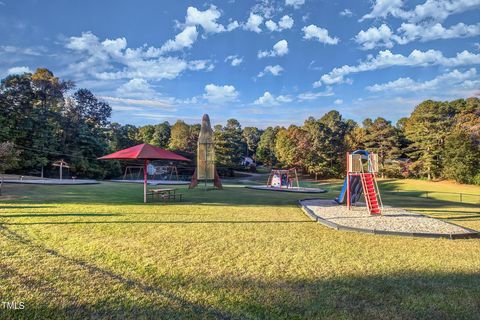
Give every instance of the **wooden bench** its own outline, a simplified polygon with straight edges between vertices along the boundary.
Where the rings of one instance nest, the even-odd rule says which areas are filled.
[[[182,198],[183,194],[177,193],[176,194],[176,189],[150,189],[147,193],[148,196],[152,196],[152,201],[156,195],[158,200],[162,199],[165,202],[172,200],[175,201],[177,200],[182,201]]]

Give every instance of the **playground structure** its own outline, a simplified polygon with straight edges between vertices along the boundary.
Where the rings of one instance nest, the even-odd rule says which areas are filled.
[[[157,166],[152,165],[154,164],[147,164],[147,175],[151,176],[151,180],[157,180],[172,181],[178,181],[179,179],[178,171],[177,166],[173,165]],[[143,166],[134,165],[130,165],[125,167],[124,175],[123,176],[123,180],[128,180],[127,177],[133,178],[135,180],[141,179],[143,171]]]
[[[299,185],[298,175],[296,169],[295,168],[291,169],[272,169],[268,178],[267,182],[267,186],[274,188],[294,188],[294,183],[296,184],[296,188],[300,188]]]
[[[198,140],[197,153],[197,161],[196,168],[191,180],[189,187],[190,189],[196,187],[200,181],[204,181],[204,187],[206,190],[208,181],[213,181],[214,188],[223,189],[222,184],[215,165],[215,152],[213,140],[213,132],[208,114],[204,114],[202,118],[202,122]]]
[[[267,191],[289,192],[296,193],[324,193],[328,191],[322,189],[316,188],[312,188],[300,187],[299,182],[297,170],[294,168],[290,169],[272,169],[268,177],[266,185],[249,185],[245,186],[246,188]]]
[[[358,203],[363,192],[369,215],[381,215],[383,210],[383,205],[379,188],[376,179],[376,174],[378,171],[378,158],[376,154],[361,150],[357,150],[352,153],[347,153],[347,174],[339,197],[334,200],[340,204],[346,202],[349,211],[352,205]]]
[[[70,167],[67,162],[66,162],[62,159],[54,162],[53,162],[52,166],[57,167],[59,167],[59,180],[63,180],[63,168],[65,168],[69,169]]]

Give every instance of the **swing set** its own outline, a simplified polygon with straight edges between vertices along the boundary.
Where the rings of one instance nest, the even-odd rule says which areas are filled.
[[[299,189],[299,183],[298,176],[297,172],[295,168],[291,169],[272,169],[268,178],[267,182],[267,186],[273,188],[295,188]],[[295,183],[296,187],[293,187]]]

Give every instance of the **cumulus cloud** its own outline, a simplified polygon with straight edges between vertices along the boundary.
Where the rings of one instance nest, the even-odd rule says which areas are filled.
[[[349,9],[347,8],[343,10],[339,13],[340,16],[349,17],[353,16],[353,12]]]
[[[285,5],[294,7],[296,9],[300,8],[305,2],[305,0],[285,0]]]
[[[13,67],[8,69],[7,72],[8,75],[16,74],[31,73],[33,73],[32,72],[29,67],[25,66],[19,66],[17,67]]]
[[[265,22],[265,26],[271,31],[275,31],[278,30],[278,26],[274,21],[270,20],[269,20]]]
[[[269,65],[265,67],[263,71],[258,74],[257,77],[262,77],[268,74],[269,73],[274,76],[278,76],[284,71],[283,67],[282,67],[279,65],[271,66],[273,65]]]
[[[286,29],[290,29],[293,27],[294,23],[294,19],[287,15],[285,15],[279,20],[278,24],[281,30]]]
[[[183,31],[176,35],[174,40],[170,39],[161,47],[161,52],[175,51],[180,50],[184,48],[190,48],[196,40],[198,36],[198,32],[196,26],[187,26]]]
[[[258,58],[282,56],[287,54],[289,50],[288,47],[288,43],[285,39],[279,41],[274,45],[272,50],[268,51],[259,51],[257,55],[259,57]]]
[[[197,26],[201,27],[206,34],[211,34],[231,31],[239,27],[239,24],[236,20],[229,23],[227,27],[217,22],[217,21],[221,16],[221,12],[212,4],[210,8],[203,11],[191,6],[187,8],[187,12],[184,24],[178,24],[184,29],[174,37],[176,38],[168,40],[161,48],[161,53],[165,52],[181,50],[185,48],[190,48],[197,39],[199,33]]]
[[[237,66],[241,64],[243,62],[243,58],[242,58],[237,55],[231,55],[227,57],[226,57],[224,61],[224,62],[228,62],[232,65],[230,66]]]
[[[270,91],[265,91],[263,95],[254,101],[255,106],[256,105],[278,105],[282,103],[287,103],[293,101],[293,99],[289,96],[281,95],[277,97],[276,97],[269,92]]]
[[[205,87],[205,92],[202,97],[211,103],[216,104],[220,104],[235,101],[239,94],[236,90],[234,86],[228,85],[219,86],[212,84],[207,84]]]
[[[265,22],[265,26],[271,31],[282,31],[286,29],[290,29],[293,27],[294,21],[290,16],[286,15],[285,15],[277,23],[272,20],[269,20]]]
[[[69,72],[77,76],[88,74],[102,80],[110,80],[130,78],[131,79],[136,78],[157,80],[168,79],[174,79],[186,70],[211,70],[214,66],[207,60],[197,60],[189,61],[175,57],[165,57],[161,55],[165,49],[150,47],[128,48],[126,38],[100,40],[92,32],[84,32],[80,37],[70,37],[65,44],[67,48],[78,54],[78,59],[69,66]]]
[[[383,24],[379,27],[372,27],[365,31],[360,31],[354,39],[357,43],[361,45],[363,49],[367,50],[379,47],[385,47],[389,48],[393,47],[394,43],[402,44],[406,44],[417,40],[423,42],[439,39],[464,38],[480,35],[480,23],[473,25],[466,25],[463,23],[459,23],[448,28],[443,27],[440,23],[430,24],[423,24],[403,23],[397,30],[398,34],[394,34],[392,30],[385,24]]]
[[[453,67],[467,65],[480,64],[480,54],[475,54],[465,50],[452,57],[445,57],[442,52],[435,50],[430,50],[424,51],[418,50],[414,50],[407,56],[400,54],[395,54],[388,50],[378,52],[377,56],[371,56],[366,60],[361,62],[355,66],[346,65],[335,68],[330,72],[323,75],[320,80],[314,83],[314,87],[318,87],[324,84],[330,85],[350,81],[344,77],[350,74],[388,68],[394,66],[400,66],[423,67],[435,65],[440,65],[448,67]]]
[[[147,80],[139,78],[134,78],[123,84],[118,88],[117,88],[116,92],[119,96],[128,97],[135,97],[140,96],[144,97],[147,96],[151,96],[155,94],[155,90],[153,90]]]
[[[367,19],[382,18],[386,18],[388,15],[392,15],[394,17],[402,17],[405,15],[405,11],[402,8],[404,4],[404,0],[376,0],[373,4],[371,12],[363,16],[360,21]]]
[[[359,44],[366,50],[375,48],[376,47],[385,47],[389,48],[393,47],[393,43],[392,39],[393,33],[391,29],[385,24],[382,24],[379,28],[375,27],[372,27],[367,30],[366,31],[362,30],[355,36],[354,40]]]
[[[213,5],[211,5],[210,8],[204,11],[201,11],[194,7],[188,7],[185,22],[186,26],[200,26],[204,29],[206,33],[218,33],[233,30],[239,26],[239,23],[236,21],[231,22],[226,28],[221,24],[216,21],[221,17],[221,12]]]
[[[418,22],[426,20],[432,20],[440,22],[445,20],[448,16],[470,10],[480,8],[480,0],[426,0],[424,3],[416,5],[412,10],[404,10],[405,0],[376,0],[372,7],[372,11],[361,18],[360,22],[366,19],[385,18],[390,15],[394,17],[399,18],[413,22]]]
[[[343,104],[343,100],[341,99],[336,99],[334,102],[334,104],[339,105]]]
[[[470,89],[477,88],[480,84],[480,79],[475,68],[472,68],[464,72],[455,69],[452,71],[438,76],[431,80],[421,82],[413,80],[409,77],[405,78],[400,78],[393,81],[381,84],[375,84],[366,88],[368,90],[372,92],[389,92],[393,91],[398,92],[410,92],[445,89],[448,90],[457,87],[465,89]]]
[[[398,38],[397,43],[404,44],[417,40],[424,42],[432,40],[441,39],[461,38],[472,37],[480,35],[480,23],[473,25],[466,25],[463,23],[459,23],[448,28],[443,27],[439,22],[432,25],[418,25],[410,23],[402,23],[401,27],[397,30],[401,33]]]
[[[336,37],[333,38],[329,36],[329,33],[327,29],[321,28],[315,25],[312,24],[301,29],[303,30],[304,34],[303,38],[308,40],[313,39],[325,44],[336,45],[339,41],[340,40]]]
[[[244,25],[243,28],[248,31],[252,31],[254,32],[259,33],[263,30],[259,27],[261,25],[263,21],[263,17],[254,13],[251,12],[247,21]]]
[[[258,58],[273,57],[280,57],[286,55],[288,52],[288,43],[286,39],[278,41],[275,45],[274,45],[272,50],[268,51],[259,51],[257,55]]]

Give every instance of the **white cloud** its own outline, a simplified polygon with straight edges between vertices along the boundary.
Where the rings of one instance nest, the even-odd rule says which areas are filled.
[[[336,99],[334,102],[334,104],[339,105],[343,104],[343,100],[341,99]]]
[[[211,60],[193,60],[188,62],[188,69],[191,70],[195,71],[204,70],[208,72],[208,71],[212,71],[214,69],[214,65],[209,61]]]
[[[296,9],[300,8],[305,2],[305,0],[285,0],[285,5],[290,6],[292,6]]]
[[[243,61],[243,58],[242,58],[237,55],[231,55],[226,58],[225,58],[224,62],[230,62],[231,66],[236,66],[240,65]]]
[[[413,11],[407,13],[407,18],[411,21],[415,22],[422,21],[426,19],[432,19],[436,21],[442,21],[452,14],[456,14],[473,9],[480,8],[480,0],[426,0],[425,3],[417,5]]]
[[[372,92],[389,92],[393,91],[398,92],[411,92],[443,89],[448,90],[456,87],[460,87],[466,89],[472,89],[480,86],[480,79],[475,68],[472,68],[464,72],[461,72],[456,69],[450,72],[438,76],[431,80],[420,82],[413,80],[409,77],[405,78],[400,78],[393,81],[381,84],[375,84],[366,88],[368,90]]]
[[[251,12],[247,21],[244,25],[243,27],[245,30],[252,31],[258,33],[259,33],[262,31],[260,27],[258,27],[262,24],[263,20],[263,17],[259,15],[255,14]]]
[[[116,91],[118,95],[126,97],[151,96],[155,94],[155,91],[151,87],[147,80],[138,78],[133,78],[119,87]]]
[[[258,58],[282,56],[287,54],[289,50],[288,47],[288,42],[285,40],[280,40],[273,46],[273,50],[269,51],[259,51],[257,55],[259,57]]]
[[[463,23],[459,23],[448,28],[444,28],[440,23],[430,24],[421,24],[403,23],[397,30],[398,34],[394,34],[390,28],[386,24],[382,24],[379,28],[375,27],[372,27],[365,31],[361,31],[355,36],[355,41],[363,46],[361,47],[366,50],[378,47],[385,47],[389,48],[393,47],[394,43],[402,44],[406,44],[416,40],[423,42],[439,39],[446,39],[472,37],[480,35],[480,23],[473,25],[466,25]]]
[[[347,8],[343,10],[339,13],[340,16],[349,17],[353,16],[353,12],[349,9]]]
[[[124,98],[108,96],[100,96],[101,99],[105,100],[110,103],[113,104],[133,107],[131,106],[144,107],[153,107],[165,109],[169,109],[171,111],[176,111],[173,104],[171,100],[151,99],[140,99]]]
[[[405,15],[405,11],[402,8],[404,4],[404,0],[376,0],[373,5],[372,10],[369,14],[364,15],[360,20],[361,21],[368,19],[381,18],[385,18],[389,15],[392,15],[394,17],[402,17]]]
[[[365,61],[361,62],[355,66],[345,65],[341,67],[334,68],[331,72],[323,75],[320,80],[314,83],[314,87],[319,87],[323,83],[329,85],[337,83],[341,83],[350,81],[344,77],[350,74],[388,68],[394,66],[400,66],[423,67],[437,65],[452,67],[465,65],[480,64],[480,54],[476,54],[465,51],[459,53],[455,56],[450,58],[446,57],[439,50],[428,50],[426,51],[414,50],[407,56],[400,54],[395,54],[388,50],[378,52],[376,57],[371,56]]]
[[[273,65],[269,65],[265,67],[263,71],[258,74],[257,77],[262,77],[267,74],[269,73],[273,75],[274,76],[278,76],[284,71],[283,67],[282,67],[279,65],[271,66]]]
[[[293,27],[294,21],[292,18],[287,15],[285,15],[277,23],[272,20],[269,20],[265,22],[265,26],[271,31],[282,31],[286,29],[289,29]]]
[[[175,57],[165,57],[161,56],[163,49],[152,47],[127,48],[127,42],[124,38],[120,38],[112,40],[108,39],[102,42],[95,35],[90,32],[85,32],[79,37],[70,37],[65,45],[69,49],[78,54],[78,58],[72,63],[69,66],[68,72],[72,75],[77,78],[87,75],[93,76],[98,79],[109,80],[134,78],[158,80],[167,79],[174,79],[186,70],[211,70],[214,65],[207,63],[207,60],[199,60],[189,61]]]
[[[235,20],[235,21],[230,22],[227,26],[227,31],[232,31],[240,27],[240,26],[239,22]]]
[[[331,88],[332,87],[327,87],[327,89],[325,91],[321,92],[305,92],[298,95],[298,99],[301,101],[309,101],[318,99],[320,97],[333,96],[334,94]]]
[[[236,100],[239,94],[236,90],[234,86],[230,85],[219,86],[212,84],[207,84],[205,87],[205,92],[203,98],[214,104],[220,104],[228,102],[231,102]]]
[[[418,25],[410,23],[402,23],[401,27],[397,30],[401,33],[397,43],[404,44],[417,40],[424,42],[432,40],[441,39],[461,38],[472,37],[480,35],[480,23],[473,25],[466,25],[463,23],[459,23],[448,28],[444,28],[439,22],[432,25]]]
[[[287,15],[285,15],[279,20],[278,24],[281,30],[286,29],[290,29],[293,27],[294,23],[294,19]]]
[[[239,23],[237,21],[233,21],[228,24],[227,28],[216,21],[221,17],[221,12],[212,4],[209,9],[203,11],[191,6],[187,8],[187,12],[184,24],[178,24],[184,28],[180,33],[175,36],[175,39],[168,40],[161,48],[161,53],[180,50],[184,48],[190,48],[197,39],[198,35],[197,26],[201,26],[206,33],[218,33],[231,31],[239,27]]]
[[[180,50],[184,48],[190,48],[196,40],[198,36],[198,32],[196,26],[187,26],[183,31],[176,35],[174,40],[170,39],[160,48],[161,52],[175,51]]]
[[[28,68],[30,67],[24,66],[19,66],[17,67],[13,67],[8,69],[7,74],[10,75],[15,74],[32,73],[32,71]]]
[[[265,22],[266,27],[271,31],[276,31],[278,29],[278,25],[273,21],[271,20],[269,20]]]
[[[480,50],[480,43],[479,42],[475,42],[477,43],[474,43],[474,47],[478,50]]]
[[[26,47],[19,47],[8,45],[3,45],[5,46],[0,46],[0,54],[5,53],[14,55],[19,56],[17,55],[37,56],[46,55],[44,54],[48,51],[46,47],[42,46]]]
[[[213,5],[211,5],[210,8],[204,11],[201,11],[194,7],[188,7],[185,22],[186,26],[195,26],[199,25],[204,29],[206,33],[218,33],[227,31],[231,31],[238,27],[239,25],[237,21],[231,22],[226,28],[221,24],[216,21],[221,17],[221,12]]]
[[[255,106],[256,105],[277,105],[283,103],[287,103],[293,101],[293,99],[289,96],[279,95],[281,96],[276,97],[266,90],[263,95],[254,101]]]
[[[340,40],[336,37],[333,38],[329,36],[329,33],[327,29],[321,28],[315,25],[312,24],[301,29],[304,33],[304,37],[303,38],[308,40],[313,39],[315,39],[322,43],[333,45],[336,45],[339,41]]]
[[[389,15],[413,22],[418,22],[428,20],[438,21],[440,22],[446,19],[448,16],[466,11],[475,9],[480,7],[480,0],[426,0],[424,3],[416,5],[414,9],[410,10],[404,10],[405,0],[376,0],[372,7],[372,11],[361,18],[360,22],[366,19],[385,18]]]
[[[382,24],[379,28],[375,27],[372,27],[365,31],[361,30],[354,38],[355,42],[362,45],[362,48],[367,50],[372,49],[376,47],[381,47],[381,46],[389,48],[393,47],[392,37],[393,33],[389,27],[385,24]]]

